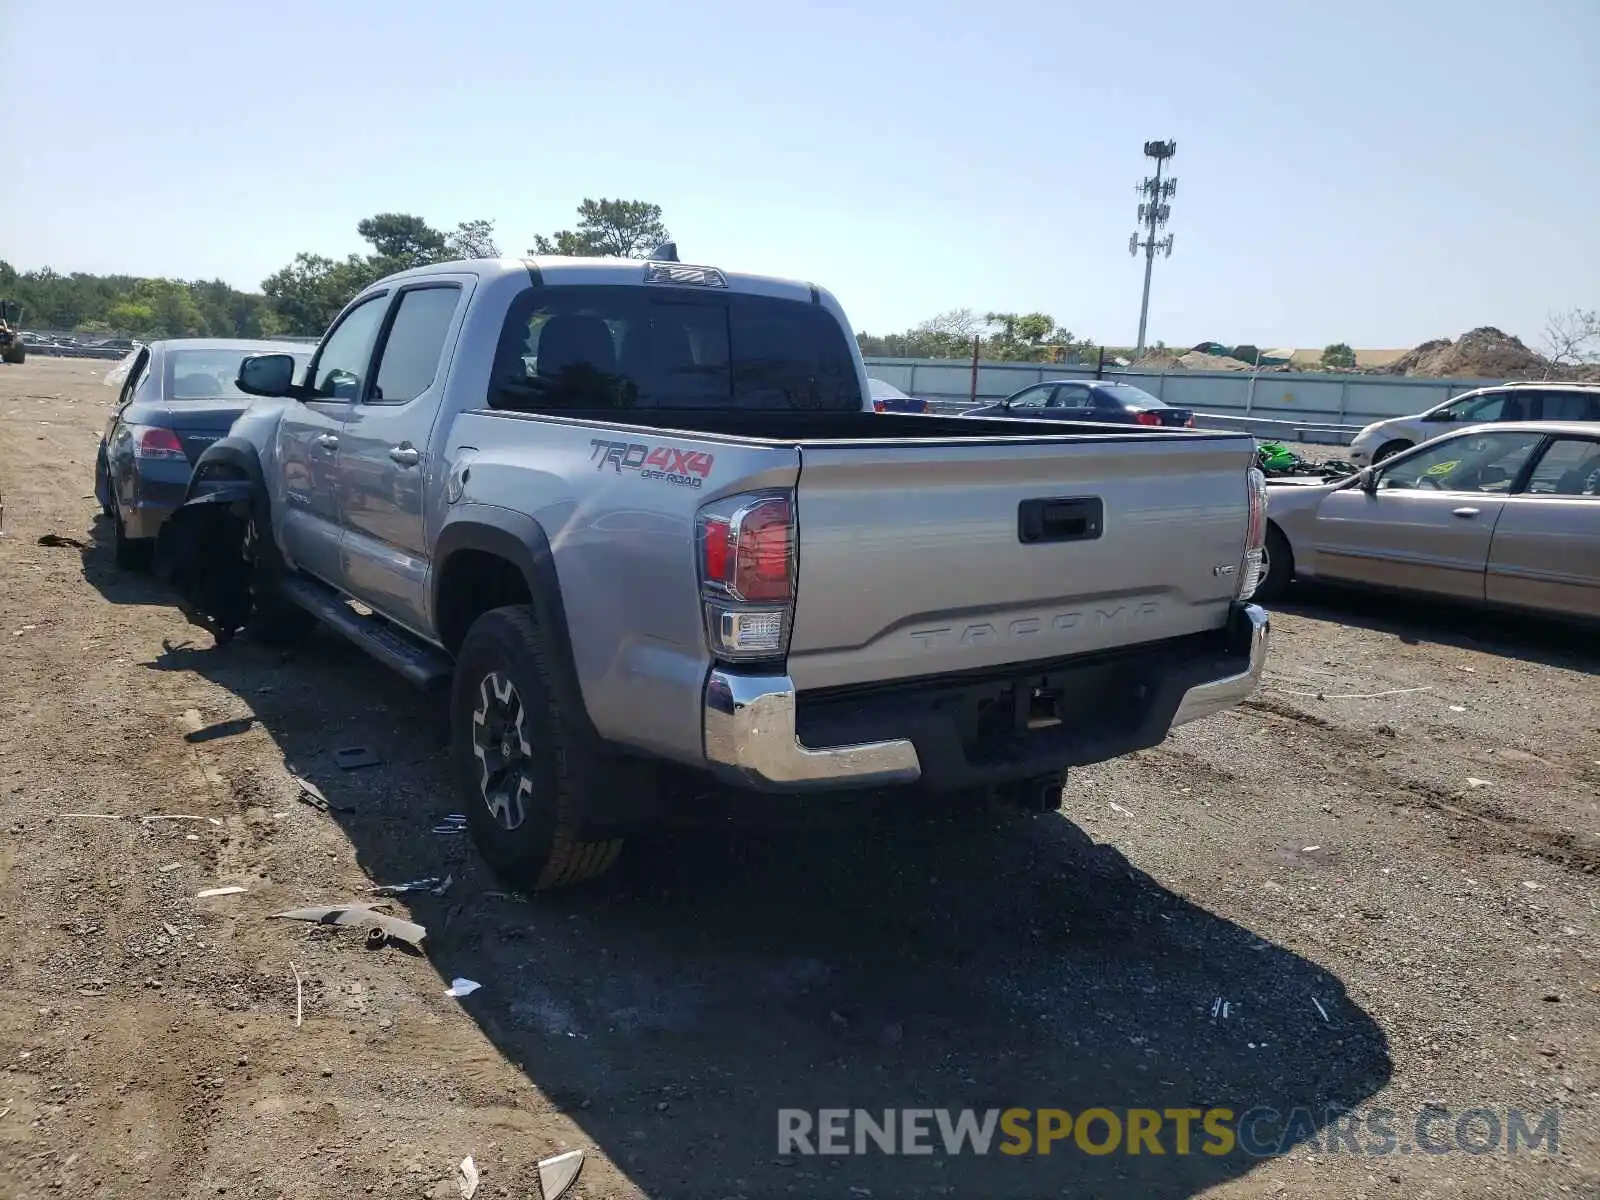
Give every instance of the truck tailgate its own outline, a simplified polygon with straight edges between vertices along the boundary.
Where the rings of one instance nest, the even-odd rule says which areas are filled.
[[[1034,438],[804,444],[797,496],[799,542],[796,606],[788,663],[790,675],[801,690],[955,672],[1056,658],[1220,628],[1237,589],[1248,524],[1247,471],[1255,457],[1249,437],[1210,434],[1120,435]]]

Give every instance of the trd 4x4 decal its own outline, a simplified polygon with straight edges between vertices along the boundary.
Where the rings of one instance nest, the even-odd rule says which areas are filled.
[[[601,471],[609,463],[619,475],[623,470],[638,471],[643,479],[657,480],[698,489],[711,472],[714,461],[713,454],[664,446],[651,447],[645,444],[591,439],[591,459]]]

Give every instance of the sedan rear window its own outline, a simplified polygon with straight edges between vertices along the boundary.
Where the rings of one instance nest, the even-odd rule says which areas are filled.
[[[235,383],[242,360],[250,354],[260,352],[252,349],[196,349],[169,351],[165,356],[165,399],[178,401],[224,398],[252,398],[237,389]],[[309,360],[309,353],[293,355],[301,371]]]
[[[854,357],[842,328],[827,310],[808,302],[734,293],[706,294],[680,289],[616,286],[533,287],[512,303],[501,337],[488,397],[492,408],[530,411],[656,408],[858,411],[863,407]]]
[[[1170,407],[1154,395],[1134,385],[1123,383],[1102,383],[1096,388],[1101,393],[1108,396],[1125,407],[1144,409],[1157,409]]]

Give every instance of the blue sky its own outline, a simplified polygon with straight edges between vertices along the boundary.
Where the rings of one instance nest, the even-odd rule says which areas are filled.
[[[1128,255],[1145,139],[1175,138],[1174,256],[1155,265],[1150,340],[1399,346],[1489,323],[1535,342],[1549,311],[1600,305],[1600,4],[1593,0],[1438,0],[1257,3],[881,0],[876,3],[512,3],[507,0],[288,0],[274,4],[8,0],[0,47],[0,96],[16,136],[0,193],[0,255],[18,267],[222,278],[250,289],[302,249],[337,255],[362,249],[355,222],[374,211],[414,211],[440,226],[486,215],[509,252],[571,221],[582,196],[618,196],[659,202],[685,260],[810,279],[833,289],[857,328],[889,333],[950,307],[1048,312],[1082,337],[1131,343],[1136,329],[1142,271]]]

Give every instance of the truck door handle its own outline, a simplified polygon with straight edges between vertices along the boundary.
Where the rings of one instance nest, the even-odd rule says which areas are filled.
[[[414,467],[419,463],[421,455],[419,451],[408,444],[403,443],[391,448],[388,453],[390,458],[396,463],[403,467]]]
[[[1473,507],[1461,507],[1453,510],[1453,515],[1459,518],[1470,519],[1480,515],[1480,509]]]
[[[314,438],[316,445],[327,450],[332,450],[337,448],[339,444],[339,439],[336,435],[325,433]]]

